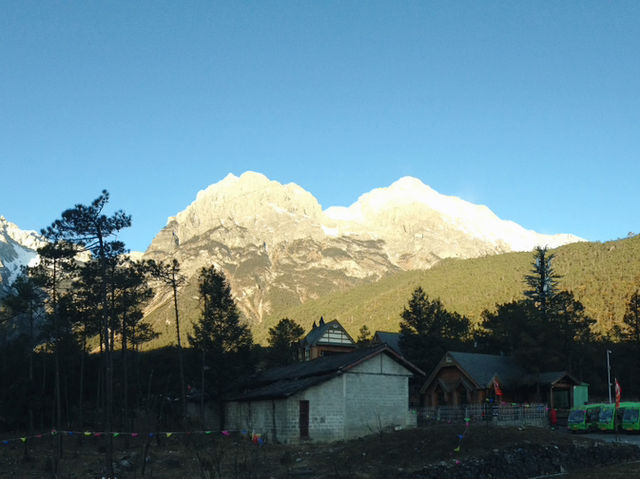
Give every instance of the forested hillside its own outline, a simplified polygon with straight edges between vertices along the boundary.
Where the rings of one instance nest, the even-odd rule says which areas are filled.
[[[475,325],[485,309],[494,309],[495,305],[523,297],[523,277],[531,269],[532,253],[524,252],[461,260],[447,259],[428,270],[404,272],[387,276],[374,283],[363,285],[338,293],[330,294],[294,307],[279,310],[261,323],[251,325],[257,341],[264,342],[268,329],[284,317],[292,318],[307,329],[322,316],[326,319],[338,319],[355,338],[362,324],[372,330],[397,331],[402,311],[415,288],[420,285],[430,297],[441,299],[447,309],[468,316]],[[633,237],[604,243],[576,243],[555,249],[554,268],[561,277],[559,288],[574,292],[576,298],[583,303],[589,315],[597,320],[596,331],[606,334],[614,324],[620,322],[630,296],[640,285],[640,234]],[[169,333],[150,343],[150,347],[162,346],[170,337],[172,312],[167,305],[150,313],[147,318],[160,333]],[[196,285],[186,285],[181,293],[181,305],[186,327],[199,316],[199,310]]]
[[[441,299],[447,309],[468,316],[475,325],[484,309],[493,309],[498,304],[521,298],[524,287],[523,278],[531,269],[532,253],[510,253],[500,255],[474,259],[459,260],[453,259],[444,260],[430,270],[405,272],[385,277],[374,284],[357,287],[341,293],[323,297],[296,307],[281,311],[257,327],[255,333],[257,340],[265,337],[265,331],[282,317],[293,318],[307,328],[322,315],[327,319],[338,319],[354,336],[364,323],[371,331],[380,330],[397,331],[401,313],[415,288],[420,285],[430,297]],[[574,292],[576,298],[583,303],[589,315],[597,320],[596,331],[606,334],[614,324],[620,322],[630,296],[640,285],[640,234],[630,238],[603,243],[578,243],[564,246],[552,251],[555,255],[554,268],[561,277],[558,288]]]

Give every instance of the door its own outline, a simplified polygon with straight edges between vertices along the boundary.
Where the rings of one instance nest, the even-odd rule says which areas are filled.
[[[300,438],[309,438],[309,400],[300,400],[299,403],[299,422]]]

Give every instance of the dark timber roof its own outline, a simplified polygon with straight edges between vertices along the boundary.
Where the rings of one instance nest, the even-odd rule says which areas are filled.
[[[507,388],[514,387],[525,374],[524,370],[520,367],[512,357],[495,355],[457,352],[448,352],[447,354],[460,366],[481,389],[489,386],[493,380],[494,376],[498,377],[500,384]]]
[[[401,354],[400,343],[400,339],[402,334],[398,332],[392,332],[376,331],[374,335],[374,341],[382,344],[386,344],[390,347],[397,352]]]
[[[474,384],[477,389],[483,389],[490,388],[494,377],[497,377],[499,384],[506,389],[514,389],[523,385],[553,385],[565,378],[576,384],[582,383],[565,371],[553,372],[545,372],[535,375],[527,373],[525,369],[518,364],[514,358],[507,356],[449,351],[432,372],[420,392],[424,393],[433,382],[442,368],[454,366],[460,369]]]
[[[379,345],[374,347],[361,349],[351,352],[322,357],[314,360],[301,362],[268,370],[253,379],[250,383],[250,389],[227,400],[244,401],[263,399],[285,398],[305,389],[333,378],[369,359],[380,354],[386,354],[415,374],[424,375],[421,370],[385,345]]]

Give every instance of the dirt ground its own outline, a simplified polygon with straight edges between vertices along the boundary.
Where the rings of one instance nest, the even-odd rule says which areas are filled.
[[[574,444],[592,440],[559,430],[531,427],[499,427],[476,424],[444,424],[440,423],[416,429],[377,434],[356,440],[327,444],[310,443],[294,446],[271,444],[256,445],[247,437],[237,434],[223,436],[219,433],[210,435],[198,434],[193,435],[122,437],[114,438],[116,473],[118,479],[135,478],[267,478],[298,477],[312,479],[347,478],[391,478],[401,472],[420,471],[424,465],[443,461],[452,462],[473,456],[477,457],[493,450],[516,445],[539,444]],[[0,478],[99,478],[103,476],[105,437],[67,436],[63,438],[63,458],[56,464],[55,459],[56,438],[46,433],[42,438],[31,439],[25,443],[13,440],[5,444],[0,437]],[[627,472],[614,477],[631,476],[640,467],[636,464],[627,466]],[[586,475],[582,472],[581,478],[607,477],[609,475]]]

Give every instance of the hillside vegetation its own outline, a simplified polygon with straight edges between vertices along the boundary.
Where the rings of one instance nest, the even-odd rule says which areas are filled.
[[[322,316],[327,320],[338,319],[355,339],[362,324],[372,330],[397,331],[402,311],[415,288],[420,285],[431,298],[440,298],[447,309],[468,316],[474,325],[479,321],[483,310],[494,309],[495,305],[523,298],[523,277],[531,269],[532,253],[524,252],[461,260],[447,258],[428,270],[402,272],[387,276],[374,283],[363,285],[337,293],[328,294],[302,304],[276,311],[261,323],[251,325],[256,341],[265,343],[268,329],[284,317],[295,320],[307,330]],[[621,321],[630,295],[640,286],[640,234],[634,237],[603,243],[584,242],[563,246],[551,251],[555,254],[554,269],[561,276],[559,288],[571,291],[584,305],[588,314],[597,320],[596,331],[605,334],[617,323]],[[148,346],[153,347],[174,343],[173,313],[167,302],[149,314],[147,318],[162,335]],[[181,315],[187,330],[199,314],[196,279],[183,288],[181,296]]]

